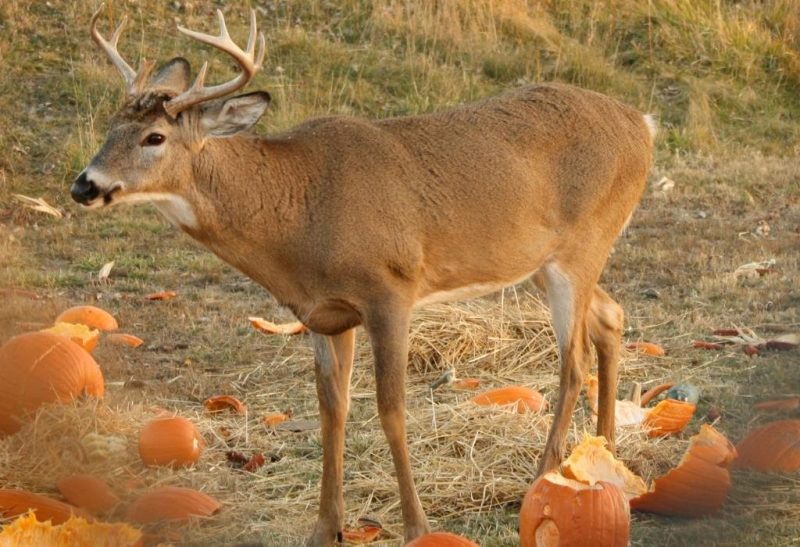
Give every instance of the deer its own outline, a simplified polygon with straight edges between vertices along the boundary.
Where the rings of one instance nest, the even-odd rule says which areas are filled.
[[[530,279],[546,294],[559,355],[559,390],[538,474],[557,469],[563,458],[568,430],[584,377],[592,363],[591,345],[596,349],[599,383],[598,431],[614,447],[614,414],[624,310],[597,284],[615,241],[629,220],[645,188],[654,146],[654,119],[608,96],[565,84],[551,83],[523,86],[500,95],[434,113],[371,120],[345,116],[317,117],[276,135],[262,136],[250,131],[271,103],[264,90],[237,95],[263,66],[266,38],[257,32],[255,11],[251,11],[248,41],[244,50],[230,38],[222,12],[217,10],[219,33],[213,36],[178,26],[178,32],[231,56],[240,71],[230,81],[206,87],[207,62],[192,81],[189,61],[173,57],[153,76],[154,62],[143,60],[136,71],[117,52],[125,18],[107,40],[96,28],[103,6],[91,18],[90,36],[124,78],[128,93],[120,110],[111,118],[105,143],[71,185],[71,197],[85,208],[104,209],[124,203],[150,203],[182,231],[261,286],[308,327],[313,348],[323,450],[319,513],[306,545],[323,546],[341,539],[344,517],[343,475],[345,430],[357,327],[363,327],[371,344],[378,414],[393,459],[406,541],[431,530],[413,479],[406,436],[406,379],[411,312],[420,306],[482,296]]]

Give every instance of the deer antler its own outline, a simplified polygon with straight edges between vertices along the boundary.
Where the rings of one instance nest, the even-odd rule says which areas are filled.
[[[118,41],[127,21],[127,17],[124,17],[121,22],[112,35],[110,42],[106,40],[102,37],[97,29],[97,21],[105,6],[104,2],[93,15],[91,21],[91,36],[94,41],[107,55],[114,66],[119,70],[125,81],[129,95],[135,95],[142,85],[143,77],[137,77],[137,72],[122,58],[117,49]]]
[[[256,17],[255,10],[251,10],[250,29],[246,50],[242,50],[231,38],[228,32],[222,12],[217,10],[220,31],[218,37],[193,31],[180,26],[178,30],[192,38],[221,50],[234,58],[242,70],[235,78],[225,83],[209,87],[204,87],[204,82],[208,65],[207,61],[203,64],[193,85],[185,92],[164,103],[164,107],[168,114],[174,118],[181,112],[193,106],[231,93],[245,86],[261,68],[265,52],[265,39],[263,33],[258,35],[259,43],[258,55],[255,54],[256,30]]]

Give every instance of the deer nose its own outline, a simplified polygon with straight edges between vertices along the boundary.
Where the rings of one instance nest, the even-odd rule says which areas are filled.
[[[94,182],[87,178],[85,171],[76,178],[71,187],[71,197],[77,202],[86,205],[95,199],[100,193],[98,188]]]

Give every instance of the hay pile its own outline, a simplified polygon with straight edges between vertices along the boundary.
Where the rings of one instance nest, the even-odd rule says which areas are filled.
[[[260,416],[279,410],[294,408],[295,419],[317,420],[312,353],[304,337],[277,340],[258,366],[232,363],[212,381],[213,385],[227,385],[248,404],[247,416],[206,414],[198,400],[179,399],[167,391],[160,400],[136,399],[121,382],[109,382],[105,401],[46,407],[19,434],[0,440],[0,484],[53,494],[57,478],[71,473],[88,472],[103,478],[127,501],[154,485],[190,486],[204,491],[223,502],[223,511],[211,520],[190,527],[183,538],[187,543],[256,542],[278,545],[301,544],[317,515],[322,446],[318,429],[296,432],[269,429],[260,424]],[[552,404],[557,394],[558,359],[546,309],[534,296],[507,291],[505,296],[419,310],[412,327],[408,387],[408,429],[412,463],[422,503],[434,528],[473,514],[510,509],[515,512],[536,471],[552,416],[548,413],[521,415],[496,408],[478,407],[469,401],[475,392],[458,391],[446,386],[432,392],[428,385],[446,369],[454,367],[458,376],[482,379],[481,389],[517,384],[538,388]],[[345,462],[345,495],[348,524],[367,513],[383,522],[388,543],[399,546],[402,535],[399,501],[391,460],[375,409],[372,362],[366,336],[360,332],[353,380],[351,412],[348,423]],[[137,453],[139,429],[160,410],[156,405],[193,420],[207,441],[206,450],[195,468],[180,470],[145,468]],[[647,479],[676,464],[688,443],[681,439],[650,440],[637,431],[619,433],[618,454],[634,470]],[[632,380],[655,384],[676,374],[664,363],[627,355],[622,365],[621,394]],[[91,432],[124,438],[127,448],[105,459],[92,459],[82,451],[79,440]],[[233,449],[249,454],[257,450],[267,455],[267,464],[253,474],[230,467],[224,453]],[[573,420],[569,443],[576,443],[584,432],[594,432],[587,412],[580,401]],[[202,373],[182,370],[180,376],[193,382],[202,381]],[[109,379],[115,363],[101,362]],[[137,359],[134,353],[119,362]]]

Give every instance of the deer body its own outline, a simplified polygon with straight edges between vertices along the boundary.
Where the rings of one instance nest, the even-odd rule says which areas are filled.
[[[185,232],[264,287],[312,330],[324,452],[320,515],[308,544],[329,546],[343,527],[343,448],[356,327],[365,326],[374,354],[378,411],[395,463],[406,537],[411,540],[429,529],[413,483],[406,443],[404,386],[410,315],[415,306],[488,293],[531,277],[548,295],[561,358],[560,392],[539,473],[559,465],[571,416],[589,360],[589,341],[597,348],[600,385],[598,431],[614,443],[613,414],[623,310],[596,285],[612,245],[642,194],[651,157],[653,134],[647,117],[606,96],[564,85],[532,86],[439,113],[374,121],[343,117],[314,119],[278,136],[260,137],[240,132],[255,123],[270,99],[264,92],[219,100],[231,90],[228,84],[202,89],[203,68],[194,86],[188,83],[188,62],[173,59],[156,77],[150,87],[115,53],[121,25],[108,44],[96,32],[96,13],[91,32],[129,83],[129,101],[113,122],[107,142],[72,187],[74,199],[92,208],[123,202],[150,201]],[[220,38],[183,31],[230,53],[251,77],[256,69],[254,15],[247,52],[231,44],[222,20]]]

